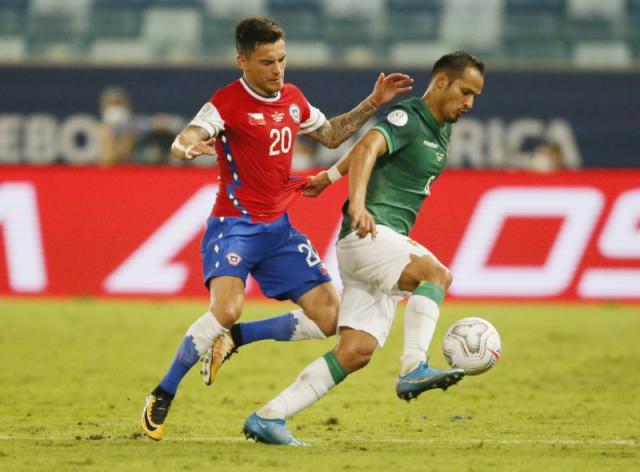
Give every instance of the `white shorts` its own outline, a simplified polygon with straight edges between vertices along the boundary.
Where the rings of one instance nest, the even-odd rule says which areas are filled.
[[[411,261],[410,255],[422,256],[431,254],[427,249],[409,238],[385,226],[376,225],[377,235],[374,241],[370,235],[361,240],[354,232],[339,240],[336,247],[340,274],[344,288],[338,320],[338,327],[347,327],[367,332],[377,339],[379,347],[383,346],[390,331],[397,303],[408,294],[398,289],[397,284],[404,269]]]

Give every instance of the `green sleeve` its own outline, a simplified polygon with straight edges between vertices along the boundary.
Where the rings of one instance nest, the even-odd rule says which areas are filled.
[[[382,133],[386,141],[388,150],[388,154],[392,154],[403,148],[412,140],[416,133],[418,128],[418,118],[405,108],[401,107],[394,107],[389,110],[384,118],[381,119],[373,128]]]

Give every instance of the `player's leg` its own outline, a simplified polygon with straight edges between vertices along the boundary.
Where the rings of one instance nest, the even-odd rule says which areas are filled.
[[[315,339],[324,339],[328,336],[335,334],[335,321],[337,317],[338,294],[332,283],[328,283],[335,293],[335,304],[328,302],[322,310],[312,310],[313,317],[321,317],[321,322],[317,323],[309,317],[304,309],[295,309],[283,314],[266,319],[234,324],[229,331],[216,339],[208,351],[202,356],[201,375],[205,385],[212,385],[223,363],[229,359],[242,346],[263,340],[288,341],[293,341]],[[325,315],[320,314],[319,311],[330,312]]]
[[[145,434],[155,440],[163,439],[165,426],[165,420],[174,397],[181,381],[194,364],[205,354],[216,338],[227,332],[229,327],[233,325],[241,314],[244,298],[244,281],[240,278],[233,276],[215,277],[209,284],[211,302],[209,309],[188,328],[180,345],[174,359],[167,372],[158,385],[147,398],[142,417],[142,427]]]
[[[437,388],[446,389],[463,378],[464,372],[460,369],[435,369],[429,366],[426,360],[426,354],[435,330],[440,311],[439,307],[452,280],[449,270],[429,252],[425,250],[424,255],[410,254],[410,261],[404,269],[398,281],[398,288],[404,292],[412,292],[405,311],[404,342],[400,374],[396,387],[396,392],[401,399],[409,400],[416,397],[426,390]]]
[[[267,444],[286,445],[307,445],[294,437],[288,430],[285,423],[287,419],[312,405],[326,395],[329,390],[345,379],[348,375],[367,365],[378,344],[376,339],[371,335],[365,332],[348,328],[341,328],[340,338],[336,348],[305,367],[294,382],[277,396],[250,416],[245,423],[243,430],[246,436]]]
[[[247,436],[270,444],[301,444],[287,431],[285,420],[311,405],[327,394],[330,389],[342,381],[349,374],[367,365],[376,347],[383,346],[389,332],[396,306],[395,300],[389,296],[351,279],[341,272],[345,288],[339,314],[340,337],[335,350],[314,361],[301,372],[296,381],[262,408],[253,413],[245,423],[244,431]]]
[[[201,372],[205,384],[210,385],[214,380],[221,366],[239,347],[262,340],[293,341],[313,339],[322,339],[335,333],[339,302],[339,295],[315,249],[307,237],[286,223],[280,229],[286,236],[276,250],[257,264],[252,273],[267,296],[282,300],[292,300],[302,308],[272,318],[237,324],[232,327],[229,333],[217,339],[208,354],[204,357]]]
[[[261,320],[236,324],[231,328],[230,333],[236,347],[262,340],[293,341],[312,339],[322,339],[335,334],[339,302],[339,296],[335,287],[332,282],[324,282],[314,287],[295,301],[302,309],[296,309],[281,315]]]
[[[243,308],[245,281],[261,250],[259,234],[257,241],[253,233],[254,227],[239,218],[209,218],[201,247],[204,280],[210,293],[210,305],[208,310],[189,327],[167,372],[159,384],[149,396],[143,413],[142,426],[145,433],[152,438],[158,440],[163,436],[165,419],[174,396],[182,379],[199,358],[205,354],[216,338],[225,333],[237,321]]]
[[[440,371],[429,367],[425,360],[426,350],[431,339],[439,313],[439,304],[451,281],[450,273],[426,248],[385,226],[377,225],[377,237],[360,239],[353,233],[340,240],[337,246],[338,259],[340,263],[341,275],[345,273],[353,279],[377,288],[392,297],[397,296],[402,298],[413,291],[413,294],[405,311],[405,351],[403,355],[403,372],[397,383],[397,393],[402,398],[412,398],[431,388],[445,388],[459,381],[463,375],[462,370],[450,370]]]

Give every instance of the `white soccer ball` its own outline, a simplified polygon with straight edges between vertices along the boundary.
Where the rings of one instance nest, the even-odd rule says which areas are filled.
[[[476,317],[468,317],[457,321],[451,325],[444,336],[443,343],[443,353],[450,367],[463,369],[467,375],[476,375],[487,371],[498,361],[501,351],[501,338],[493,325],[484,319]]]

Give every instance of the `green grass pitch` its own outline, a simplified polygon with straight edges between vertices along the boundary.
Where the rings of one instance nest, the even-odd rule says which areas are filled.
[[[487,317],[502,335],[503,356],[491,372],[468,378],[446,392],[429,391],[410,404],[396,399],[394,390],[402,339],[402,315],[398,315],[386,347],[375,354],[371,365],[346,380],[321,401],[289,422],[293,434],[313,445],[309,448],[286,448],[261,445],[245,440],[240,431],[246,416],[290,383],[304,366],[333,347],[334,340],[288,343],[264,342],[245,347],[222,370],[216,384],[208,388],[202,384],[195,367],[185,380],[169,414],[166,438],[157,444],[141,436],[138,422],[146,393],[160,380],[189,324],[206,309],[206,302],[55,300],[0,300],[0,470],[219,470],[284,470],[575,471],[640,471],[640,306],[634,305],[596,304],[445,303],[430,354],[435,367],[445,365],[440,348],[443,331],[455,319],[472,315]],[[247,304],[245,321],[286,311],[288,304]]]

